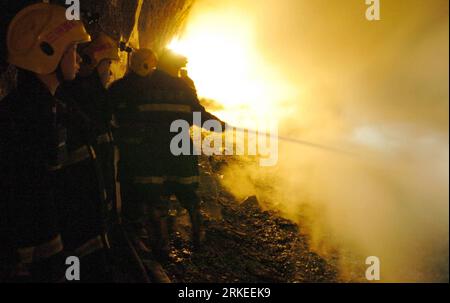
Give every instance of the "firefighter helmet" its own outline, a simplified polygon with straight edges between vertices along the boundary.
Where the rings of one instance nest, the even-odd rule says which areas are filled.
[[[131,57],[130,69],[137,74],[144,77],[150,74],[157,66],[157,58],[153,51],[149,49],[140,49],[134,52],[132,52]]]
[[[24,8],[14,17],[8,28],[7,38],[8,56],[9,63],[23,69],[31,71],[39,74],[50,74],[56,70],[65,52],[70,45],[74,43],[82,43],[89,42],[91,39],[84,26],[81,21],[66,19],[66,9],[61,6],[45,3],[38,3]]]
[[[97,67],[100,62],[104,60],[109,60],[116,61],[120,60],[119,53],[119,43],[112,38],[106,34],[102,32],[85,48],[82,52],[83,61],[90,70],[92,70]]]
[[[172,67],[178,69],[185,68],[187,65],[188,61],[187,57],[184,56],[173,51],[169,49],[165,49],[162,54],[160,60],[160,68],[161,66],[164,70],[164,67]]]

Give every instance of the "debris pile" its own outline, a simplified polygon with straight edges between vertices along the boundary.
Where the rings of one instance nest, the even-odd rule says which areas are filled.
[[[172,282],[198,283],[202,282],[237,283],[243,282],[250,283],[290,283],[313,282],[335,282],[337,278],[336,266],[331,264],[309,249],[307,238],[300,233],[300,226],[282,217],[275,211],[263,211],[256,197],[250,197],[241,203],[220,188],[214,188],[214,184],[220,187],[219,183],[211,179],[220,177],[207,168],[203,173],[204,183],[209,185],[208,190],[201,189],[204,201],[208,201],[214,198],[216,203],[206,202],[204,207],[205,227],[205,238],[203,251],[193,253],[189,238],[189,218],[187,213],[183,213],[176,218],[175,227],[172,236],[172,247],[169,263],[163,265]],[[211,167],[202,162],[203,168]],[[220,207],[220,213],[216,212]]]

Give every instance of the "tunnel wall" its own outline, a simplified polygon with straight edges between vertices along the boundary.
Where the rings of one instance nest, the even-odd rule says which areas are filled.
[[[194,0],[175,0],[171,1],[161,0],[144,0],[141,13],[139,20],[138,27],[140,35],[140,42],[142,47],[148,47],[153,49],[158,53],[171,41],[173,37],[183,29],[189,13],[194,3]]]

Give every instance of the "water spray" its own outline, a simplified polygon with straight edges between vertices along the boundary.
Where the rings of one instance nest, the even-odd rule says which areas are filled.
[[[272,139],[279,140],[296,144],[308,147],[310,148],[319,149],[330,152],[343,154],[350,155],[355,155],[355,153],[334,147],[320,144],[304,140],[283,136],[275,135],[264,132],[259,132],[261,131],[247,129],[233,126],[230,125],[229,127],[239,132],[244,133],[246,132],[251,133],[258,134],[258,133],[266,136]]]

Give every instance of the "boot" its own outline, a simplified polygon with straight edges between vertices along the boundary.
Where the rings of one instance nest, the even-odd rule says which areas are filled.
[[[192,228],[192,240],[193,246],[195,251],[199,251],[201,248],[203,237],[204,237],[203,224],[202,216],[199,207],[193,207],[189,209],[188,210],[190,215]]]

